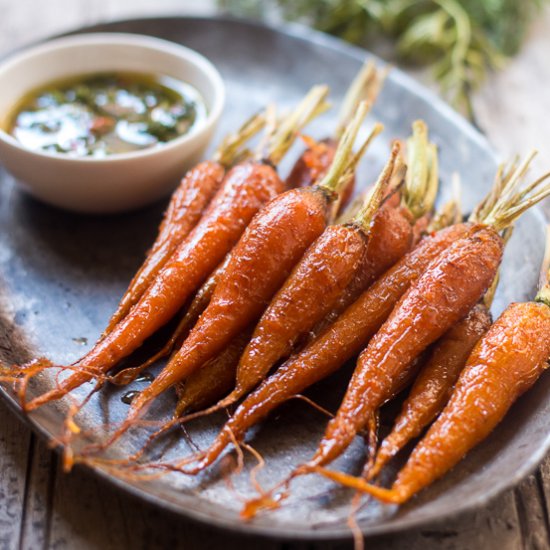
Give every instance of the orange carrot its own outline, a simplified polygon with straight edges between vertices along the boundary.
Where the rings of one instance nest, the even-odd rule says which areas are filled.
[[[357,433],[363,429],[370,417],[379,407],[389,385],[416,357],[443,334],[470,310],[485,292],[494,278],[502,257],[502,242],[498,234],[490,228],[480,228],[473,236],[456,242],[438,258],[401,299],[390,316],[360,356],[346,394],[335,418],[331,420],[315,455],[307,464],[306,468],[326,465],[345,451]],[[465,273],[468,273],[468,285],[461,284]]]
[[[375,477],[387,462],[410,441],[421,433],[424,428],[430,424],[446,405],[455,383],[464,367],[473,348],[491,324],[491,315],[484,304],[477,304],[465,318],[450,329],[434,347],[427,362],[422,368],[394,424],[392,431],[383,441],[378,452],[373,466],[368,475],[367,480]]]
[[[349,224],[329,226],[309,248],[290,274],[271,302],[259,321],[237,369],[236,387],[232,393],[211,410],[214,410],[231,405],[262,381],[276,362],[290,353],[299,338],[310,330],[324,317],[328,314],[341,294],[352,281],[363,264],[376,212],[394,171],[399,169],[399,144],[395,144],[390,158],[379,178],[372,195],[368,197],[364,206]]]
[[[485,219],[485,223],[473,236],[456,242],[438,258],[399,302],[389,318],[362,353],[343,401],[335,418],[330,422],[315,455],[304,467],[304,471],[328,464],[345,451],[357,433],[364,428],[369,418],[380,405],[380,400],[395,377],[425,349],[454,325],[460,318],[464,317],[485,292],[495,277],[501,260],[504,241],[498,232],[508,226],[524,211],[550,193],[550,185],[542,186],[547,176],[537,180],[524,189],[518,189],[530,160],[526,163],[509,182],[503,193],[491,207]],[[468,284],[464,284],[464,276],[468,276]]]
[[[331,311],[326,317],[312,332],[313,338],[332,322],[378,277],[406,253],[412,245],[418,243],[418,224],[423,222],[431,214],[437,193],[439,176],[437,148],[428,140],[428,128],[422,120],[416,120],[412,126],[412,135],[407,141],[407,171],[402,195],[395,193],[383,207],[375,219],[364,264],[358,271],[357,275],[341,295]],[[393,188],[403,178],[394,178]],[[398,198],[397,203],[392,199]]]
[[[248,161],[237,165],[228,172],[221,187],[198,224],[176,250],[170,260],[159,273],[151,285],[125,318],[83,358],[74,365],[75,372],[52,390],[39,396],[25,405],[26,410],[32,410],[48,402],[63,397],[66,393],[115,366],[119,361],[137,349],[144,341],[172,318],[232,248],[261,207],[284,190],[284,185],[271,164],[277,164],[290,146],[297,129],[308,122],[318,111],[327,93],[327,87],[314,87],[305,99],[281,126],[276,134],[272,137],[268,161]]]
[[[162,268],[167,262],[177,247],[189,234],[199,220],[204,210],[221,185],[226,171],[237,160],[243,160],[243,145],[263,127],[265,120],[265,115],[255,115],[240,128],[237,133],[228,135],[223,141],[211,161],[203,161],[187,173],[172,196],[159,229],[157,237],[143,264],[135,275],[120,302],[103,335],[106,336],[137,302]]]
[[[550,193],[550,186],[541,187],[546,175],[523,189],[518,189],[532,156],[520,167],[514,170],[498,194],[493,189],[481,209],[486,224],[491,224],[492,228],[480,223],[466,223],[453,226],[424,239],[412,252],[407,255],[359,297],[338,319],[299,354],[291,358],[247,397],[221,431],[214,442],[200,457],[196,466],[180,469],[190,474],[198,472],[216,460],[222,451],[234,441],[242,439],[247,430],[280,404],[336,370],[346,361],[357,354],[386,321],[383,333],[397,331],[410,326],[415,327],[416,317],[403,319],[403,327],[398,324],[403,306],[419,311],[420,318],[430,329],[432,337],[441,333],[472,308],[479,296],[467,307],[477,292],[482,294],[494,276],[494,265],[498,263],[503,243],[493,228],[500,229],[510,225],[524,211]],[[438,268],[456,280],[455,260],[466,265],[474,263],[478,272],[473,274],[470,289],[460,288],[455,297],[448,287],[438,285]],[[315,458],[318,462],[337,454],[345,447],[360,420],[352,418],[350,424],[340,423],[343,413],[338,420],[331,422],[330,437],[334,428],[343,433],[327,447],[323,447]],[[430,338],[423,337],[414,342],[414,349],[392,349],[391,361],[400,366],[395,369],[396,375],[428,345]],[[377,402],[376,395],[387,395],[386,382],[391,382],[390,375],[373,382],[373,392],[363,397],[359,391],[357,416],[370,408],[368,397],[372,396],[371,404]],[[440,312],[432,307],[428,297],[423,294],[424,289],[437,298],[441,296],[445,305]],[[485,258],[478,258],[475,252],[483,248],[487,254]],[[378,352],[378,348],[372,348],[374,339],[366,350]],[[372,368],[375,372],[378,365],[372,361]],[[427,303],[426,311],[421,308],[423,302]],[[399,306],[391,313],[399,300]],[[481,214],[474,219],[482,220]]]
[[[399,299],[435,258],[456,240],[477,231],[478,226],[467,223],[450,227],[424,239],[414,250],[405,256],[356,300],[339,318],[302,351],[285,363],[244,400],[224,427],[196,467],[186,469],[185,473],[196,473],[213,463],[225,448],[234,441],[243,438],[247,430],[261,420],[276,407],[337,370],[348,360],[357,354],[384,322]]]
[[[326,225],[332,201],[337,197],[339,188],[346,182],[358,162],[360,155],[352,156],[353,142],[368,109],[367,104],[363,103],[341,141],[334,163],[326,177],[318,184],[312,187],[290,190],[274,199],[253,220],[232,252],[230,261],[217,285],[209,305],[180,349],[172,358],[160,374],[133,402],[127,418],[110,440],[114,440],[129,427],[147,405],[160,394],[201,367],[207,361],[216,355],[241,331],[259,318],[268,302],[284,281],[293,267],[307,248],[321,233]],[[359,153],[364,151],[372,139],[382,128],[378,125],[365,142]]]
[[[234,386],[237,367],[240,357],[250,339],[252,331],[248,330],[237,336],[217,357],[208,361],[205,365],[182,382],[178,394],[178,402],[175,412],[176,417],[189,412],[198,411],[213,404],[229,392]]]
[[[229,262],[230,256],[230,252],[223,261],[211,274],[199,289],[178,324],[172,335],[161,349],[143,363],[137,366],[126,368],[120,371],[109,380],[116,385],[126,385],[134,381],[139,374],[162,358],[167,356],[171,353],[173,349],[179,347],[183,342],[196,323],[200,316],[209,304],[217,282]]]
[[[449,402],[422,440],[418,443],[390,490],[370,485],[363,480],[344,474],[322,469],[318,472],[338,482],[374,496],[382,501],[401,504],[442,476],[451,469],[473,448],[486,438],[504,417],[517,398],[532,386],[548,365],[550,357],[550,283],[547,282],[533,302],[511,304],[474,348],[458,380]]]

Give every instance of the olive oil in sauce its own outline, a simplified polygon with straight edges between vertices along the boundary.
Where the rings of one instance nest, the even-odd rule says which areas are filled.
[[[128,73],[103,73],[81,76],[47,85],[26,95],[18,104],[8,119],[8,132],[29,149],[67,154],[72,156],[101,158],[109,155],[124,153],[161,145],[189,132],[207,116],[206,107],[198,91],[189,84],[170,77]]]

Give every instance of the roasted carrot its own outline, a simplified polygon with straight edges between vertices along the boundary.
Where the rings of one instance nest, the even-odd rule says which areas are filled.
[[[250,338],[252,331],[248,330],[237,336],[217,357],[210,360],[199,370],[194,373],[181,383],[178,393],[178,402],[175,413],[176,418],[188,412],[199,411],[211,405],[228,393],[234,386],[237,367],[240,358]]]
[[[492,303],[499,277],[498,273],[483,300],[474,307],[467,316],[450,329],[434,346],[420,372],[407,398],[404,402],[400,413],[396,419],[392,430],[381,445],[372,468],[365,476],[367,480],[374,478],[388,461],[394,456],[411,440],[419,435],[425,427],[431,423],[446,405],[453,388],[473,348],[492,324],[492,319],[489,309]],[[504,242],[508,240],[512,232],[510,228],[503,236]]]
[[[424,121],[418,120],[413,123],[411,136],[407,141],[407,170],[402,195],[394,194],[391,198],[397,198],[398,202],[390,201],[384,206],[376,217],[364,264],[358,271],[357,275],[341,295],[328,315],[312,332],[313,338],[332,322],[378,277],[406,253],[412,245],[417,243],[418,224],[431,215],[437,193],[439,177],[437,147],[428,140],[428,129]]]
[[[52,390],[39,396],[25,405],[26,410],[31,410],[60,397],[96,376],[106,372],[140,346],[144,341],[172,318],[236,243],[253,217],[266,203],[284,190],[284,185],[274,168],[291,145],[297,130],[319,112],[328,91],[326,87],[314,87],[297,109],[280,126],[277,132],[271,137],[267,160],[245,162],[237,165],[228,172],[222,185],[199,222],[188,236],[177,248],[170,260],[158,274],[154,281],[130,312],[107,337],[99,341],[89,353],[74,365],[75,372]]]
[[[268,303],[307,248],[322,232],[327,224],[331,204],[337,197],[339,188],[348,181],[361,155],[352,155],[353,143],[368,109],[367,104],[362,102],[354,119],[340,143],[332,168],[322,181],[312,187],[290,190],[275,198],[256,216],[231,253],[231,258],[215,289],[209,305],[181,347],[157,377],[133,402],[127,418],[111,439],[115,438],[128,428],[146,406],[161,393],[200,368],[207,361],[218,354],[239,332],[258,319]],[[360,152],[364,152],[371,140],[382,129],[378,124],[362,146]]]
[[[350,223],[342,225],[329,225],[307,250],[276,294],[260,319],[239,363],[234,391],[214,407],[204,412],[209,413],[234,403],[263,380],[275,363],[290,353],[299,337],[310,330],[329,312],[340,295],[350,283],[363,263],[374,218],[394,171],[400,169],[399,144],[395,143],[391,156],[378,181],[372,194],[368,196],[364,206]]]
[[[294,165],[287,179],[287,185],[291,188],[311,185],[325,176],[334,159],[335,152],[346,127],[352,119],[360,102],[366,99],[373,105],[383,85],[386,75],[386,71],[377,70],[372,61],[366,61],[352,82],[343,100],[338,119],[338,124],[333,137],[327,137],[319,142],[307,136],[303,137],[307,147]],[[336,204],[336,210],[343,209],[347,204],[353,193],[355,184],[355,177],[354,175],[344,187],[340,197]]]
[[[196,323],[200,316],[209,304],[217,282],[227,265],[230,257],[230,252],[223,261],[211,274],[196,293],[186,310],[173,333],[161,349],[143,363],[137,366],[126,368],[116,373],[109,381],[117,385],[126,385],[134,381],[139,374],[159,360],[169,355],[173,349],[180,346]]]
[[[337,472],[332,472],[321,469],[320,473],[338,482],[374,496],[382,501],[401,504],[432,483],[451,469],[474,447],[486,438],[504,417],[517,398],[532,386],[548,365],[550,357],[550,272],[545,283],[533,302],[511,304],[477,344],[459,378],[447,405],[414,450],[390,489],[386,489],[370,485],[363,480]]]
[[[499,235],[491,229],[481,228],[473,236],[456,242],[437,259],[401,299],[388,319],[362,352],[344,398],[335,419],[331,420],[315,455],[307,465],[307,468],[326,465],[340,455],[349,445],[357,433],[363,429],[371,415],[378,409],[389,385],[417,356],[469,311],[484,293],[495,276],[502,257],[502,245]],[[468,285],[461,284],[464,273],[468,273]]]
[[[456,240],[477,230],[478,226],[467,223],[448,228],[426,238],[411,252],[405,256],[357,299],[341,316],[302,351],[288,360],[243,401],[229,420],[196,466],[185,469],[185,473],[196,473],[213,463],[223,450],[235,440],[241,440],[247,431],[275,408],[337,370],[360,351],[385,320],[399,299],[434,259]]]
[[[523,189],[519,189],[526,166],[524,165],[492,207],[480,228],[474,235],[456,242],[440,255],[403,297],[384,324],[361,354],[344,399],[334,419],[330,421],[324,436],[313,458],[304,466],[304,470],[326,465],[345,451],[357,433],[363,429],[370,417],[380,405],[380,400],[395,377],[422,352],[467,314],[488,288],[495,277],[501,260],[504,241],[498,232],[509,226],[526,208],[550,193],[550,185],[542,186],[546,176]],[[469,281],[464,284],[465,275]]]
[[[455,383],[475,345],[491,325],[491,315],[484,304],[477,304],[465,318],[450,329],[434,347],[427,362],[422,368],[394,424],[392,431],[383,441],[378,451],[375,462],[368,474],[367,480],[377,476],[385,464],[394,456],[410,441],[421,433],[441,411],[447,403]]]
[[[130,309],[140,298],[178,246],[189,234],[199,220],[204,210],[221,185],[226,171],[237,161],[242,161],[245,154],[243,148],[248,140],[261,130],[265,122],[265,116],[261,114],[252,117],[237,132],[226,137],[214,155],[212,161],[203,161],[187,173],[172,196],[164,216],[156,239],[143,264],[134,277],[122,298],[103,335],[106,336],[122,318],[126,316]]]
[[[443,252],[447,252],[447,260],[443,266],[452,272],[452,260],[459,250],[448,255],[455,241],[460,241],[467,251],[473,253],[483,242],[487,242],[487,248],[498,256],[499,244],[498,236],[491,236],[491,231],[485,224],[467,222],[447,228],[423,239],[417,247],[400,261],[359,297],[339,318],[300,353],[291,358],[244,400],[210,447],[199,458],[197,466],[182,468],[186,473],[196,473],[212,463],[226,447],[235,440],[240,440],[251,426],[258,422],[277,406],[338,369],[344,362],[356,355],[387,320],[395,306],[412,287],[424,275],[431,264],[438,265]],[[530,160],[516,170],[502,198],[506,203],[499,202],[492,204],[486,215],[486,223],[501,227],[511,224],[518,215],[550,192],[550,187],[540,188],[544,178],[538,180],[523,190],[516,190]],[[482,265],[477,283],[480,289],[492,268],[488,258],[479,260]],[[428,272],[434,277],[437,270],[433,266]],[[421,299],[420,292],[416,290],[414,296]],[[193,456],[184,462],[192,462]],[[404,326],[411,324],[409,318]]]

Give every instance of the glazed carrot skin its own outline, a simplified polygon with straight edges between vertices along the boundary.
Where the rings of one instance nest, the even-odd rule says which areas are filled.
[[[467,316],[448,331],[435,345],[426,363],[422,368],[394,424],[392,431],[381,444],[373,467],[369,473],[368,479],[375,477],[389,460],[394,456],[410,441],[421,434],[422,430],[431,423],[446,405],[456,382],[472,350],[491,325],[491,316],[486,306],[478,303]]]
[[[332,138],[327,138],[317,142],[308,138],[307,142],[308,146],[296,162],[286,180],[288,189],[308,186],[313,184],[318,181],[326,175],[334,159],[339,140]],[[341,212],[348,204],[354,191],[356,179],[353,175],[341,192],[338,211]]]
[[[224,407],[235,401],[252,389],[265,378],[271,368],[282,358],[288,356],[301,336],[315,327],[331,310],[342,293],[350,285],[365,262],[368,245],[380,203],[399,162],[400,149],[397,143],[392,149],[391,157],[380,175],[372,195],[366,199],[361,209],[349,223],[329,226],[323,233],[308,249],[271,302],[259,321],[239,364],[235,391],[223,403]]]
[[[263,381],[261,385],[244,400],[226,424],[204,457],[195,468],[186,470],[190,474],[196,473],[213,463],[225,448],[233,442],[232,433],[238,439],[243,438],[247,430],[261,420],[276,407],[337,370],[347,361],[359,353],[388,317],[397,302],[409,287],[438,255],[456,240],[478,231],[483,226],[465,223],[452,226],[424,239],[415,249],[405,256],[357,299],[339,318],[302,351],[288,360],[272,375]]]
[[[328,227],[307,252],[275,297],[259,323],[239,365],[237,380],[235,391],[236,395],[243,395],[264,379],[273,365],[280,359],[289,355],[300,336],[311,328],[327,314],[334,303],[351,282],[355,274],[363,262],[368,239],[364,233],[353,226],[334,225]]]
[[[488,436],[505,415],[516,399],[532,385],[547,367],[550,356],[550,307],[542,303],[512,303],[476,346],[457,382],[449,403],[416,447],[388,493],[387,499],[397,503],[402,503],[454,467],[466,453]]]
[[[216,355],[240,332],[259,318],[268,303],[307,248],[323,231],[326,226],[331,196],[324,189],[314,186],[309,188],[290,190],[276,198],[256,216],[235,248],[223,276],[218,282],[209,305],[182,346],[155,380],[133,401],[130,414],[138,410],[161,393],[199,368],[207,361]]]
[[[229,392],[234,387],[237,367],[240,358],[250,338],[252,330],[248,330],[236,337],[218,356],[210,360],[199,370],[182,382],[180,388],[176,388],[178,395],[178,402],[175,413],[176,418],[183,414],[201,410],[213,404]]]
[[[292,188],[305,187],[313,184],[325,175],[333,161],[337,147],[337,139],[329,138],[318,142],[311,139],[307,139],[307,148],[297,160],[286,179],[287,187]]]
[[[133,278],[117,309],[111,318],[104,333],[109,333],[139,299],[158,273],[167,262],[177,247],[189,234],[198,222],[203,212],[221,185],[225,174],[225,169],[221,164],[211,161],[205,161],[196,166],[187,173],[173,195],[160,226],[157,238],[141,267]]]
[[[413,221],[410,212],[405,208],[393,208],[386,203],[380,210],[374,221],[363,264],[351,282],[337,300],[332,309],[312,332],[313,338],[333,322],[351,304],[357,299],[359,295],[406,254],[410,250],[413,243]]]
[[[96,374],[104,373],[136,349],[150,336],[173,317],[186,301],[223,259],[240,237],[252,218],[264,204],[284,190],[284,184],[271,166],[263,163],[246,162],[236,166],[229,171],[222,185],[200,221],[187,238],[180,245],[172,257],[140,300],[108,336],[102,340],[82,359],[74,366],[83,368],[62,382],[59,387],[38,397],[26,405],[27,410],[32,410],[49,401],[60,398],[68,392],[89,380]]]
[[[162,348],[156,353],[140,365],[123,369],[110,378],[110,382],[119,385],[126,385],[132,382],[137,378],[139,374],[159,360],[169,355],[173,349],[180,346],[193,328],[200,316],[207,307],[209,303],[218,280],[219,279],[229,260],[230,254],[228,254],[224,260],[211,274],[198,290],[190,303],[172,335]]]
[[[306,467],[324,466],[342,454],[353,440],[356,434],[363,429],[372,414],[377,410],[393,379],[428,347],[468,313],[483,295],[495,277],[502,257],[503,241],[497,232],[489,227],[482,227],[473,236],[458,241],[437,258],[401,299],[387,320],[360,356],[345,396],[335,418],[331,420],[316,453]],[[468,276],[467,284],[463,279],[466,272]]]

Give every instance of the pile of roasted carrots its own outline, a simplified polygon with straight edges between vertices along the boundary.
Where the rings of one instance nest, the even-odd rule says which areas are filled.
[[[245,505],[243,518],[282,504],[294,478],[315,473],[386,502],[401,504],[449,470],[500,422],[514,401],[535,382],[550,360],[550,284],[547,264],[540,290],[532,303],[510,305],[494,324],[489,311],[506,241],[518,216],[550,194],[549,174],[525,184],[530,159],[499,169],[490,192],[465,222],[455,202],[434,213],[439,180],[437,151],[422,120],[414,123],[407,143],[394,141],[386,164],[372,188],[350,204],[359,160],[382,127],[377,123],[366,137],[359,138],[363,122],[383,83],[384,76],[368,63],[351,85],[334,135],[319,142],[304,137],[306,148],[285,180],[276,168],[306,124],[326,109],[327,87],[316,85],[293,111],[279,118],[271,107],[249,119],[236,133],[225,138],[214,157],[189,170],[171,199],[156,240],[97,344],[80,360],[69,366],[57,366],[42,358],[11,370],[25,412],[62,398],[84,383],[94,383],[86,398],[70,406],[62,439],[67,465],[92,458],[131,428],[138,427],[154,399],[175,388],[179,399],[173,420],[157,427],[148,444],[171,427],[237,405],[209,448],[175,461],[146,460],[146,449],[114,465],[125,471],[176,471],[193,476],[214,463],[228,447],[241,445],[247,432],[277,407],[353,360],[357,362],[347,390],[314,455],[278,484]],[[72,454],[72,440],[79,434],[78,413],[105,383],[126,384],[163,356],[170,356],[164,368],[131,402],[127,417],[102,443]],[[357,437],[367,435],[368,455],[361,478],[328,468]],[[410,386],[390,434],[378,445],[377,422],[380,407]],[[425,431],[390,489],[373,484],[385,465]],[[127,366],[134,351],[166,325],[174,328],[163,346],[143,364]],[[56,371],[56,384],[50,391],[27,399],[34,378],[47,370]],[[263,129],[264,133],[253,151],[248,142]]]

